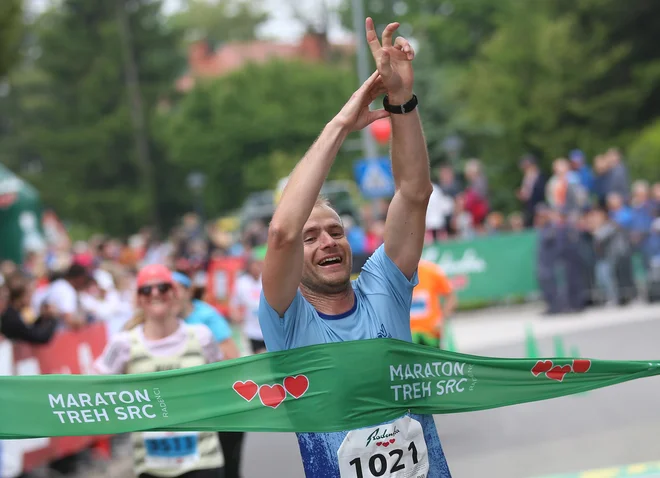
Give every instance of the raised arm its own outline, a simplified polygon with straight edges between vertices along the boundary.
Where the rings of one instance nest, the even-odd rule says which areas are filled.
[[[383,110],[369,111],[369,104],[385,92],[380,75],[376,71],[353,95],[338,114],[327,124],[318,138],[292,172],[282,194],[269,227],[267,251],[262,275],[263,293],[269,305],[282,316],[292,303],[301,280],[303,263],[303,247],[302,232],[341,145],[349,133],[363,128],[375,120],[389,115]]]
[[[419,115],[417,109],[407,114],[391,114],[392,134],[391,155],[395,189],[395,194],[390,204],[386,220],[384,239],[385,252],[408,279],[412,278],[420,259],[424,242],[426,210],[432,190],[428,153]],[[414,52],[410,44],[400,36],[393,45],[392,36],[400,24],[390,23],[385,29],[382,36],[382,47],[379,41],[372,21],[369,17],[366,22],[367,40],[388,93],[389,105],[403,105],[413,98],[413,74],[412,63]]]

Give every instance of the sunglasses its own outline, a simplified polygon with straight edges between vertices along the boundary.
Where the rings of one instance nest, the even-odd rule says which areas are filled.
[[[161,283],[157,284],[151,285],[146,285],[138,288],[138,294],[145,296],[151,296],[154,288],[160,293],[158,294],[164,294],[172,290],[172,284],[168,283]]]

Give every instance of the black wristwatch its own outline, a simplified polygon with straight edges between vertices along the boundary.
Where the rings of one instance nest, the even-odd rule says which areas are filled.
[[[417,107],[418,103],[417,97],[413,94],[412,98],[409,101],[402,105],[392,105],[389,103],[389,99],[387,95],[383,98],[383,106],[385,110],[393,114],[405,114],[413,111]]]

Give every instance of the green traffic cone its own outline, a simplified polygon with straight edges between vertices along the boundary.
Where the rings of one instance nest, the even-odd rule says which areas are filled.
[[[566,353],[563,341],[561,337],[559,336],[554,336],[553,338],[555,350],[555,357],[566,357]]]
[[[450,352],[457,352],[457,349],[453,329],[448,323],[445,327],[444,340],[444,344],[443,349]]]
[[[573,346],[572,348],[571,346],[571,358],[577,359],[575,358],[580,358],[579,350],[578,350],[577,346]],[[576,395],[579,395],[580,396],[588,394],[588,392],[581,392]]]
[[[533,334],[532,325],[528,324],[526,328],[526,338],[525,336],[526,352],[527,358],[540,358],[540,353],[537,342]]]

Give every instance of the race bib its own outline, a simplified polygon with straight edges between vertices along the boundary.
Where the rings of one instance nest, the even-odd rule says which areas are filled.
[[[341,478],[376,478],[380,477],[395,478],[426,478],[429,470],[428,453],[422,426],[418,421],[406,415],[390,424],[350,431],[337,451]]]
[[[176,468],[192,464],[199,460],[198,442],[199,434],[194,432],[143,432],[143,438],[146,450],[145,464],[151,469]]]

